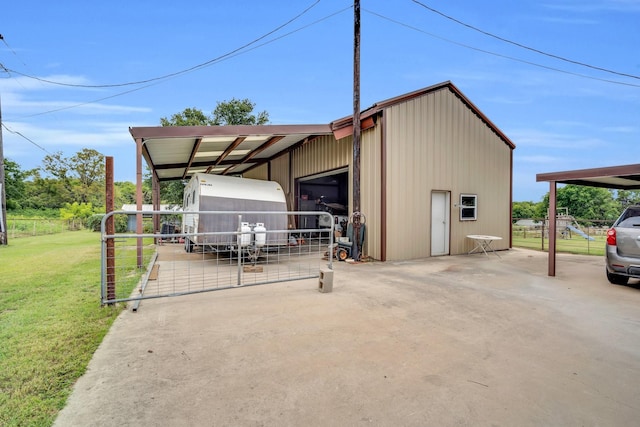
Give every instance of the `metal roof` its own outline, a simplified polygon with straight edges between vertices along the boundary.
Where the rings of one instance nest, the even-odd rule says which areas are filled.
[[[195,173],[202,172],[217,174],[240,174],[247,171],[320,136],[333,134],[337,140],[352,134],[353,116],[348,116],[328,124],[239,126],[181,126],[133,127],[129,129],[134,140],[142,142],[142,154],[148,165],[161,181],[180,179],[186,179]],[[378,113],[390,106],[442,89],[449,89],[463,102],[512,149],[516,146],[467,98],[449,81],[448,81],[379,102],[361,113],[361,128],[366,129],[373,127]]]
[[[150,168],[155,172],[160,181],[180,179],[187,179],[196,172],[205,172],[215,174],[238,174],[265,163],[284,152],[291,150],[319,136],[332,134],[330,125],[275,125],[201,126],[133,127],[129,129],[134,140],[142,142],[142,154]]]
[[[375,103],[372,106],[361,112],[361,118],[363,130],[373,126],[375,121],[375,117],[378,113],[387,108],[436,91],[447,89],[450,91],[475,114],[501,139],[512,149],[515,149],[515,144],[474,104],[450,81],[446,81],[441,83],[430,86],[411,92]],[[337,138],[340,138],[351,134],[353,125],[353,115],[336,120],[330,124]]]
[[[605,188],[630,190],[635,189],[640,189],[640,164],[627,165],[576,170],[536,174],[536,182],[551,182],[598,187]]]

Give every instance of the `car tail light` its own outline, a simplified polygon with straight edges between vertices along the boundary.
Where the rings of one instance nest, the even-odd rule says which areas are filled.
[[[612,228],[607,231],[607,237],[606,241],[607,245],[614,246],[616,246],[616,232],[614,228]]]

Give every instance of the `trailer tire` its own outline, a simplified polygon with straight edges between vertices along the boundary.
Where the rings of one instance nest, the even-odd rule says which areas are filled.
[[[192,253],[193,251],[193,243],[189,238],[185,238],[185,251],[188,253]]]

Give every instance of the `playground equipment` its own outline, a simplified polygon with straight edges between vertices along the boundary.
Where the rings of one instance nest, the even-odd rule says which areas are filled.
[[[571,239],[571,233],[575,233],[588,240],[595,241],[594,237],[588,235],[580,229],[580,227],[575,218],[569,214],[568,208],[557,208],[556,213],[556,229],[563,239]],[[545,234],[546,234],[548,238],[549,217],[548,211],[545,220],[545,229],[547,230]]]

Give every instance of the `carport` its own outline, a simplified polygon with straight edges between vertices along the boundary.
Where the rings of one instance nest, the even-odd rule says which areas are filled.
[[[333,134],[329,124],[303,124],[301,125],[239,125],[217,126],[179,126],[131,127],[129,131],[136,143],[136,204],[138,212],[142,210],[143,200],[142,190],[143,172],[142,159],[146,161],[151,173],[152,185],[152,197],[154,210],[160,210],[160,181],[187,180],[194,174],[200,172],[225,175],[241,174],[261,165],[286,152],[291,151],[319,137]],[[136,215],[136,232],[142,233],[142,215]],[[138,249],[138,261],[141,266],[141,250]],[[154,229],[159,230],[159,223],[154,223]]]
[[[597,187],[612,189],[631,190],[635,190],[640,189],[640,164],[586,169],[567,171],[536,174],[536,182],[550,182],[549,199],[549,212],[556,212],[557,203],[556,194],[557,184],[568,184]],[[555,276],[556,264],[556,221],[549,221],[549,242],[548,265],[548,276]]]

